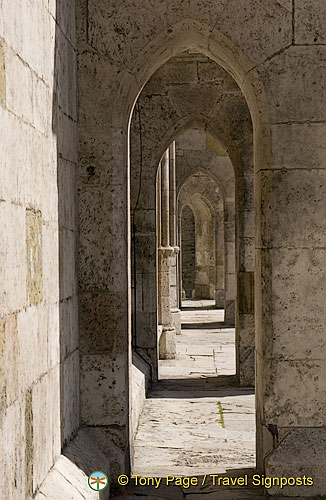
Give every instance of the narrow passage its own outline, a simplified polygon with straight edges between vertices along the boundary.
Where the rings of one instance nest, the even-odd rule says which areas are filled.
[[[255,427],[254,390],[250,388],[240,388],[236,386],[235,373],[235,331],[223,323],[223,311],[213,309],[213,301],[187,301],[183,302],[182,321],[182,335],[177,336],[177,359],[160,361],[160,380],[156,388],[148,395],[140,421],[135,441],[135,457],[133,473],[149,477],[171,474],[182,476],[229,473],[236,474],[238,469],[252,469],[255,465]]]

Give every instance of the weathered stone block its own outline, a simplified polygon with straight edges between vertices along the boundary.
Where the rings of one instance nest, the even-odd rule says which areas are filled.
[[[135,343],[136,347],[153,349],[157,348],[157,312],[146,312],[138,311],[137,316],[136,334]]]
[[[78,162],[77,161],[77,130],[75,122],[62,111],[59,109],[56,110],[57,115],[55,127],[55,131],[57,135],[58,153],[65,159],[74,163]]]
[[[213,82],[223,87],[224,90],[229,92],[240,91],[239,87],[233,78],[222,68],[211,60],[208,59],[207,61],[198,62],[198,80],[206,82]],[[223,152],[222,148],[222,156],[224,156]]]
[[[254,244],[254,237],[242,237],[244,238],[239,237],[238,242],[239,250],[238,257],[239,271],[253,272],[254,270],[255,249]]]
[[[294,121],[299,122],[307,121],[320,122],[324,121],[326,112],[320,105],[321,100],[325,99],[325,92],[326,87],[325,83],[326,77],[324,69],[325,65],[326,51],[325,46],[291,46],[282,53],[263,64],[259,69],[260,75],[265,85],[268,95],[270,103],[271,121],[273,123]]]
[[[241,347],[240,351],[239,362],[239,380],[240,386],[245,387],[255,387],[255,351],[254,347]]]
[[[295,360],[278,358],[271,361],[267,359],[264,360],[265,384],[266,384],[264,408],[265,421],[283,427],[316,427],[325,426],[325,416],[323,412],[319,410],[321,403],[326,396],[326,390],[324,382],[326,374],[325,361],[322,359],[297,359]]]
[[[126,253],[127,247],[123,236],[119,239],[118,234],[125,235],[124,228],[126,217],[126,208],[124,201],[125,190],[119,186],[112,186],[106,189],[94,188],[83,189],[79,194],[79,205],[80,209],[79,222],[79,285],[81,289],[109,289],[113,286],[115,291],[119,292],[125,289],[124,275],[125,269],[122,256]],[[112,219],[108,218],[109,213],[115,214]],[[116,259],[113,255],[120,255],[120,259]]]
[[[52,128],[52,118],[51,114],[44,113],[46,109],[50,109],[53,105],[53,97],[49,88],[42,79],[32,73],[32,94],[33,98],[32,102],[33,110],[33,124],[36,129],[43,134],[49,136],[51,132]]]
[[[0,269],[1,276],[0,280],[2,284],[0,288],[0,312],[2,316],[24,308],[26,297],[26,276],[27,272],[26,265],[26,248],[25,225],[25,211],[23,207],[17,206],[10,203],[0,202],[0,224],[2,228],[2,244],[1,255],[2,265]]]
[[[284,2],[247,2],[239,4],[238,0],[231,0],[218,18],[215,27],[220,30],[238,46],[248,54],[252,63],[258,64],[285,47],[291,44],[292,38],[292,13],[287,6],[281,4]],[[255,21],[259,15],[259,22]]]
[[[238,275],[238,290],[239,312],[247,315],[248,313],[253,314],[254,312],[254,272],[239,272]]]
[[[77,278],[76,255],[76,239],[77,235],[75,231],[69,230],[65,228],[59,228],[59,260],[60,282],[60,299],[62,300],[75,295],[77,290]]]
[[[5,54],[4,50],[3,45],[4,44],[0,43],[0,105],[5,107],[6,103],[6,77]]]
[[[26,287],[27,301],[30,305],[39,303],[42,298],[43,265],[42,262],[42,215],[40,211],[36,211],[32,209],[26,209],[26,246],[27,268],[27,276]]]
[[[268,490],[269,495],[280,495],[288,497],[297,497],[302,498],[322,495],[326,494],[325,480],[326,468],[326,432],[324,428],[301,428],[289,430],[284,439],[280,442],[278,446],[266,459],[266,468],[265,475],[273,477],[311,477],[313,481],[313,485],[294,485],[286,486],[282,488],[275,486]]]
[[[326,7],[324,1],[306,0],[296,0],[294,21],[295,25],[295,44],[324,44],[326,35]]]
[[[61,360],[74,351],[78,348],[79,342],[78,308],[78,300],[77,296],[74,296],[60,302],[59,309],[59,315],[58,313],[60,327],[58,331],[60,332],[60,356]],[[51,346],[50,339],[49,341],[48,341]]]
[[[110,294],[105,292],[97,293],[79,293],[79,318],[80,340],[80,349],[83,354],[109,353],[114,356],[116,353],[124,351],[124,344],[125,320],[127,313],[122,296],[115,294]]]
[[[225,300],[225,304],[224,321],[227,324],[231,326],[234,326],[235,324],[235,305],[234,300]]]
[[[173,326],[167,328],[163,327],[162,333],[159,340],[159,359],[175,359],[176,351],[176,331]]]
[[[197,150],[206,150],[206,135],[200,130],[194,129],[190,129],[192,130],[187,130],[187,133],[181,134],[176,140],[176,149],[178,150],[180,149],[188,151]],[[178,168],[179,170],[179,163]]]
[[[323,123],[287,123],[283,124],[276,124],[271,127],[272,141],[278,147],[274,147],[271,162],[272,168],[289,169],[316,169],[321,169],[325,168],[325,164],[326,146],[323,140],[326,132],[326,125]]]
[[[126,384],[127,354],[121,354],[112,359],[108,356],[100,354],[94,354],[90,355],[81,355],[80,395],[81,405],[81,423],[94,426],[112,425],[125,426],[128,418],[128,408],[126,408],[126,395],[127,389]]]
[[[255,327],[254,314],[247,314],[239,313],[237,319],[237,325],[239,338],[239,342],[241,346],[249,346],[254,347],[255,343]]]
[[[56,95],[57,104],[74,122],[77,118],[77,112],[76,79],[77,68],[76,57],[76,53],[74,48],[68,40],[61,30],[56,30],[56,51],[55,66],[57,82]],[[63,2],[59,2],[58,7],[61,11],[60,7]],[[73,10],[73,1],[70,10]],[[65,6],[69,6],[66,2]]]
[[[46,304],[53,304],[59,301],[59,239],[58,224],[54,222],[53,223],[43,224],[42,227],[42,293],[43,297],[42,297]]]
[[[1,471],[9,480],[0,482],[0,498],[11,500],[15,500],[18,498],[28,498],[28,493],[25,487],[26,480],[25,463],[25,432],[24,405],[21,401],[17,401],[8,408],[5,413],[1,415],[0,434],[1,443],[5,443],[5,446],[2,446],[0,451]],[[16,480],[19,476],[20,480]]]
[[[275,315],[272,321],[272,332],[273,342],[266,351],[270,357],[272,354],[289,359],[321,360],[325,358],[323,351],[324,345],[325,319],[325,302],[326,286],[322,271],[326,268],[326,251],[317,249],[274,249],[272,253],[272,289],[273,293],[271,303]]]
[[[174,326],[176,333],[176,335],[181,335],[181,313],[180,309],[173,309],[171,310],[172,318],[172,325]]]
[[[47,372],[47,332],[46,313],[43,308],[34,306],[21,311],[17,315],[17,323],[18,333],[17,344],[18,366],[18,381],[20,390],[25,392],[32,383],[43,373]]]
[[[262,245],[267,246],[285,246],[294,247],[298,246],[309,247],[313,245],[325,247],[326,243],[326,230],[324,222],[326,195],[326,172],[319,170],[278,170],[261,173],[261,186],[263,194],[262,207],[262,221],[265,234],[262,238]]]
[[[50,369],[54,368],[60,361],[60,355],[62,334],[65,327],[60,320],[60,307],[63,305],[54,304],[54,305],[46,307],[42,315],[45,316],[43,324],[43,330],[47,335],[47,368]]]
[[[41,484],[60,452],[60,393],[59,366],[43,376],[33,387],[32,392],[32,406],[30,410],[32,422],[32,432],[33,480],[33,492]]]
[[[5,321],[4,319],[0,319],[0,414],[6,406],[6,375],[4,367],[4,363],[5,357],[4,358],[5,350]]]
[[[25,65],[21,59],[11,51],[7,51],[6,56],[6,106],[10,111],[30,124],[34,124],[33,115],[33,75],[29,67]],[[16,85],[19,80],[20,84]]]
[[[79,426],[79,406],[80,408],[79,399],[79,351],[77,350],[70,355],[66,359],[62,361],[60,368],[60,402],[61,424],[61,445],[64,446],[76,432]]]

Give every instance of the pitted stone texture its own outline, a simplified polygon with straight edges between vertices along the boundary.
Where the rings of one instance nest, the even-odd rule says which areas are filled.
[[[323,122],[325,119],[325,110],[320,105],[320,99],[325,99],[325,83],[326,79],[325,70],[326,50],[326,46],[291,46],[277,57],[266,61],[259,69],[267,91],[270,102],[272,123],[297,122]],[[306,97],[308,88],[310,89],[309,98]],[[295,79],[291,78],[291,74],[295,74]],[[307,106],[307,98],[310,102]]]
[[[122,337],[123,333],[122,322],[127,313],[123,305],[123,298],[117,294],[112,294],[104,292],[95,293],[88,292],[79,294],[79,314],[80,344],[81,352],[88,355],[99,352],[103,354],[106,352],[121,352],[123,349]],[[113,319],[112,310],[114,310],[115,314]]]
[[[275,486],[270,489],[271,495],[280,494],[289,497],[309,497],[323,495],[325,484],[326,462],[326,432],[325,428],[299,428],[294,430],[289,430],[285,437],[267,458],[266,463],[266,475],[277,477],[283,476],[288,477],[301,477],[305,476],[313,479],[313,485],[305,486],[286,486],[282,488]]]
[[[108,425],[121,425],[128,418],[126,403],[122,397],[127,390],[124,370],[126,361],[126,354],[119,354],[114,361],[104,354],[92,354],[90,355],[82,354],[81,359],[80,391],[81,405],[81,420],[84,425],[90,424],[99,426]]]
[[[326,193],[326,170],[298,170],[280,170],[261,173],[261,185],[265,195],[262,205],[262,217],[264,225],[271,229],[271,237],[262,239],[262,245],[269,246],[307,247],[312,245],[318,247],[326,247],[326,230],[323,224],[323,217],[325,213]],[[281,219],[287,219],[286,227],[281,228]],[[280,209],[276,215],[276,206]]]
[[[295,44],[325,44],[326,33],[325,29],[326,21],[326,7],[324,2],[311,0],[296,0],[295,5],[295,16],[294,20],[295,24]]]

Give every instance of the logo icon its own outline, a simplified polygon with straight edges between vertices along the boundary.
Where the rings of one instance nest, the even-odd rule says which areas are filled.
[[[106,474],[100,471],[94,471],[88,478],[88,484],[91,489],[95,491],[99,491],[103,490],[107,487],[108,483],[108,478]]]

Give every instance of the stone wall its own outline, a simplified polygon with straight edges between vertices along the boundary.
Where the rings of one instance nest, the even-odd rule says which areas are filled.
[[[80,225],[80,286],[85,292],[85,318],[93,332],[100,326],[104,303],[110,310],[106,327],[106,338],[114,338],[103,353],[103,343],[99,342],[85,350],[81,374],[87,382],[82,384],[82,411],[85,425],[105,427],[114,451],[117,443],[121,451],[120,472],[125,470],[129,439],[129,389],[127,383],[130,364],[130,328],[129,245],[128,241],[129,155],[128,124],[137,97],[150,77],[170,58],[187,49],[202,52],[227,70],[241,87],[253,121],[254,138],[249,130],[240,136],[240,141],[247,139],[253,147],[240,150],[238,160],[245,166],[242,184],[237,185],[237,196],[246,194],[247,182],[255,178],[255,197],[242,196],[243,217],[256,210],[255,235],[255,311],[257,386],[257,436],[258,466],[264,470],[266,460],[276,453],[268,426],[272,425],[296,438],[298,425],[302,436],[309,437],[310,449],[317,449],[326,425],[323,409],[324,391],[325,354],[322,348],[324,327],[325,241],[325,169],[324,156],[325,108],[322,104],[326,86],[325,49],[320,17],[325,11],[325,1],[281,0],[216,0],[181,2],[155,2],[155,10],[150,3],[131,0],[114,4],[100,0],[81,1],[78,15],[80,67],[79,71],[81,168],[79,215]],[[157,135],[165,138],[165,143],[152,165],[155,170],[164,151],[172,141],[166,108],[162,106],[162,115],[157,115]],[[294,461],[293,473],[298,473],[306,463],[292,448],[288,453],[274,441],[280,452],[277,458],[280,475],[290,453]],[[240,98],[230,96],[232,105],[228,114],[235,128],[226,128],[231,139],[240,124],[237,107],[241,108]],[[86,394],[100,376],[108,380],[94,399],[87,399]],[[224,107],[224,99],[206,100],[205,111]],[[241,272],[253,272],[253,259],[251,254],[240,266]],[[248,238],[253,238],[254,228],[247,224]],[[149,194],[155,193],[155,176]],[[89,166],[94,166],[94,175],[89,176]],[[306,328],[313,321],[314,329]],[[198,94],[197,102],[204,99]]]
[[[0,498],[20,500],[32,498],[59,455],[62,447],[73,437],[79,425],[79,368],[76,270],[75,262],[76,244],[76,168],[77,154],[76,131],[77,110],[76,103],[76,55],[74,2],[28,0],[20,0],[16,2],[5,1],[0,4],[0,92],[1,152],[0,217],[2,230],[0,280],[0,438],[2,444],[0,452],[1,473],[5,479],[0,485]]]

